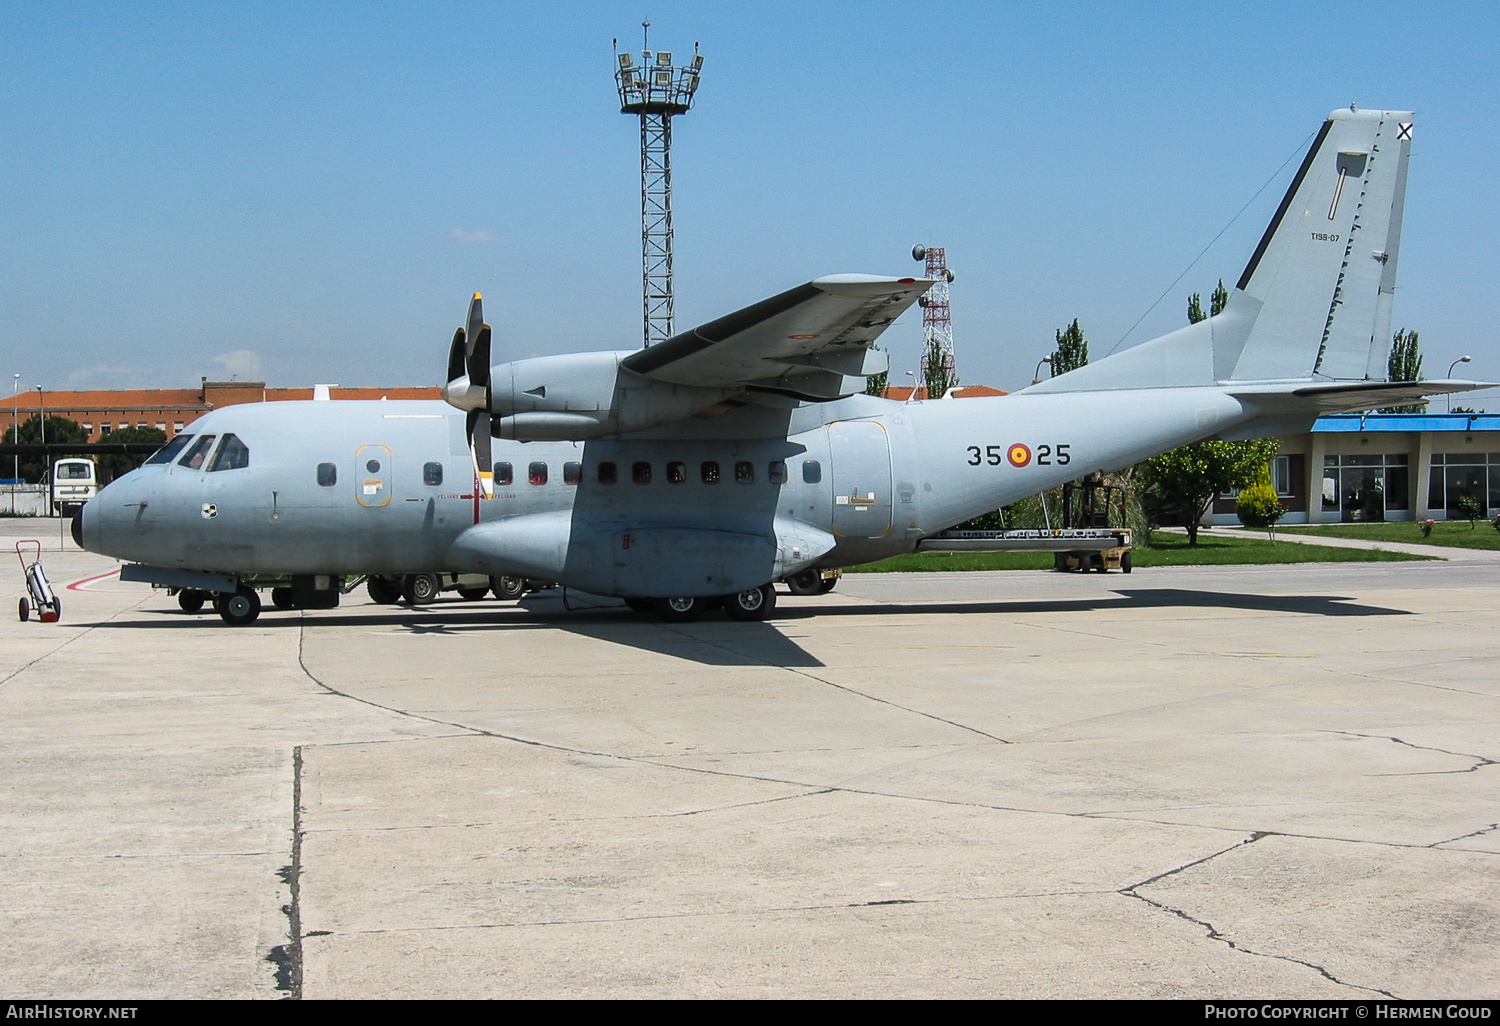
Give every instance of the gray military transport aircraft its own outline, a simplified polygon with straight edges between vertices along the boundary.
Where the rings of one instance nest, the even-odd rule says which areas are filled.
[[[1369,408],[1485,386],[1473,381],[1383,381],[1413,119],[1411,113],[1351,109],[1329,115],[1221,314],[1008,396],[899,403],[861,394],[866,377],[884,367],[870,343],[932,284],[922,279],[845,275],[819,278],[640,351],[579,353],[491,364],[491,336],[477,294],[451,345],[444,402],[319,401],[237,405],[206,414],[138,469],[104,488],[72,522],[82,547],[127,561],[123,578],[213,593],[224,621],[243,625],[257,618],[257,575],[285,575],[300,606],[335,605],[340,578],[439,571],[542,578],[687,622],[719,600],[736,620],[764,620],[776,600],[770,583],[809,569],[843,567],[912,551],[959,522],[1089,473],[1113,470],[1201,438],[1244,439],[1306,431],[1319,414]]]

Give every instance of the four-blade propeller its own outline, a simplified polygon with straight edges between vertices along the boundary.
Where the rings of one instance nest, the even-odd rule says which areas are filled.
[[[491,420],[491,380],[490,361],[492,329],[483,321],[482,296],[476,292],[471,301],[465,326],[456,330],[450,348],[448,363],[448,382],[444,389],[444,398],[451,404],[468,411],[466,428],[478,482],[485,498],[493,498],[493,474]]]

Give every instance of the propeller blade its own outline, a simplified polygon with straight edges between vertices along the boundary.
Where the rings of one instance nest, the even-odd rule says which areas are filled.
[[[463,377],[466,373],[466,349],[465,345],[466,335],[465,328],[457,328],[450,347],[448,362],[448,371],[445,383]]]
[[[488,410],[473,410],[468,414],[467,425],[478,481],[484,498],[489,499],[493,497],[493,474],[491,420]]]
[[[490,381],[491,327],[486,324],[481,324],[477,331],[477,337],[471,335],[472,343],[468,353],[466,366],[470,382],[485,388],[488,397]],[[488,401],[485,409],[489,408]]]
[[[471,363],[474,351],[483,322],[482,301],[482,295],[476,292],[472,297],[466,321],[466,332],[469,346],[468,353]]]

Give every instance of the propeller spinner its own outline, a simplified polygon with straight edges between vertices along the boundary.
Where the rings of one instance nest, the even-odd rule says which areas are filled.
[[[492,460],[490,360],[492,328],[483,322],[481,294],[475,293],[471,301],[465,326],[456,330],[451,343],[448,361],[448,381],[443,391],[445,400],[457,407],[468,411],[466,428],[477,479],[485,499],[493,497],[493,465]]]

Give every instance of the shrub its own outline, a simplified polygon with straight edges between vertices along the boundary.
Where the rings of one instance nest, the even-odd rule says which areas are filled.
[[[1478,498],[1472,495],[1466,494],[1458,498],[1457,508],[1461,515],[1469,520],[1472,530],[1477,520],[1483,517],[1484,509]]]
[[[1264,464],[1254,481],[1237,495],[1236,512],[1241,522],[1247,526],[1266,529],[1274,541],[1274,526],[1287,512],[1280,502],[1271,480],[1269,464]]]

